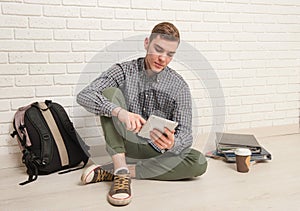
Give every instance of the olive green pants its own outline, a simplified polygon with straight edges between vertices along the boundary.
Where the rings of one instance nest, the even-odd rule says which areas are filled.
[[[106,142],[106,148],[109,154],[113,155],[117,153],[125,153],[127,163],[132,163],[136,164],[136,178],[141,179],[173,180],[177,180],[195,177],[204,174],[207,168],[207,162],[202,153],[194,149],[188,148],[184,150],[178,155],[170,152],[160,153],[151,147],[146,141],[135,134],[127,130],[124,124],[119,121],[116,117],[109,117],[101,116],[100,118]],[[121,91],[116,88],[109,88],[103,91],[104,96],[115,104],[120,106],[125,109],[126,109],[125,99]]]

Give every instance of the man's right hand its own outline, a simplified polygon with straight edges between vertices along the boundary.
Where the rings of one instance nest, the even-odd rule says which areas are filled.
[[[114,109],[113,114],[115,114],[119,120],[120,121],[126,125],[126,129],[135,133],[138,133],[144,124],[145,124],[146,120],[144,119],[138,114],[133,113],[126,110],[122,108],[119,107]]]

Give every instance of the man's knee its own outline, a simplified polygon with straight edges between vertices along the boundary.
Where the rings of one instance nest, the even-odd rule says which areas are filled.
[[[191,168],[190,170],[193,176],[196,177],[201,175],[205,173],[207,169],[207,161],[205,157],[201,152],[194,149],[189,149],[189,150],[188,154],[186,158],[190,164]]]
[[[102,93],[104,97],[105,96],[111,103],[113,100],[114,99],[122,93],[123,92],[119,91],[121,90],[115,87],[109,87],[105,89],[104,89]]]
[[[204,174],[206,172],[208,164],[207,161],[204,156],[202,155],[204,158],[203,160],[202,158],[198,160],[198,161],[195,165],[195,175],[193,176],[197,177],[195,176],[200,176]]]

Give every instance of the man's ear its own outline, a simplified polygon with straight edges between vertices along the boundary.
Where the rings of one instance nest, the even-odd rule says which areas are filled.
[[[148,50],[149,44],[149,39],[147,36],[144,41],[144,46],[145,50]]]

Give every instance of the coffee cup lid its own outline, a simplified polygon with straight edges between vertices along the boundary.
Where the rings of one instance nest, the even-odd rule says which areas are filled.
[[[250,149],[246,148],[238,148],[235,150],[235,154],[237,155],[244,156],[248,156],[252,154]]]

